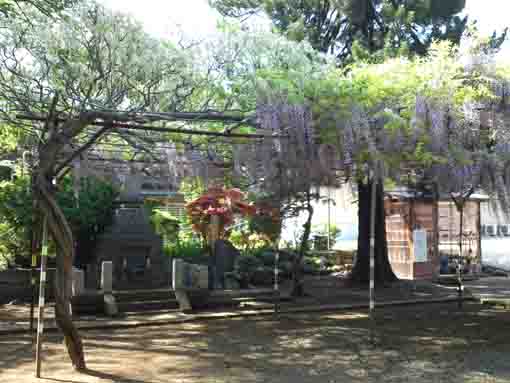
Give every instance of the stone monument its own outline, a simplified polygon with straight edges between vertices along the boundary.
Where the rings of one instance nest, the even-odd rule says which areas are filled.
[[[168,286],[168,277],[165,271],[165,260],[163,252],[163,242],[161,237],[155,233],[149,219],[149,214],[143,206],[138,205],[133,207],[120,207],[116,209],[113,224],[99,238],[95,253],[96,263],[100,265],[105,261],[112,261],[112,288],[116,290],[127,289],[136,289],[155,288]],[[87,278],[87,282],[92,285],[87,288],[95,288],[97,273],[92,273]]]

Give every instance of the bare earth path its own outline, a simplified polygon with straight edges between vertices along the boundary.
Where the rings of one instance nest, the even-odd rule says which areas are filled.
[[[365,312],[352,312],[282,316],[278,321],[271,318],[230,319],[154,327],[146,327],[116,330],[83,332],[87,354],[89,374],[79,374],[72,371],[59,334],[47,335],[42,381],[33,378],[33,346],[28,335],[4,336],[0,339],[0,383],[49,382],[91,383],[96,382],[158,383],[270,382],[314,383],[321,382],[510,382],[510,311],[468,304],[460,311],[454,303],[379,309],[375,321],[375,331],[370,332],[370,323]]]

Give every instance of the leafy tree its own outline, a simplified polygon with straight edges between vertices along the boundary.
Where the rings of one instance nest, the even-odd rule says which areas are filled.
[[[459,15],[465,6],[465,0],[343,0],[339,1],[325,0],[210,0],[211,5],[220,11],[223,15],[244,18],[252,14],[262,11],[270,18],[274,26],[290,38],[300,41],[306,39],[319,51],[333,53],[343,65],[355,58],[366,58],[376,54],[380,59],[383,55],[410,54],[425,55],[434,40],[446,40],[455,44],[459,43],[467,25],[468,17]],[[506,31],[502,36],[493,35],[493,42],[500,45],[506,35]]]

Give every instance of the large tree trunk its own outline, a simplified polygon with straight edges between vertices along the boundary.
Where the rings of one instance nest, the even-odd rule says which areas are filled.
[[[71,305],[72,265],[75,249],[72,231],[68,222],[57,202],[55,196],[56,192],[53,182],[57,174],[57,163],[64,147],[70,143],[96,116],[92,114],[85,114],[74,120],[68,120],[60,125],[53,119],[58,97],[55,97],[51,106],[49,115],[44,128],[45,140],[41,140],[38,150],[39,162],[37,167],[34,171],[35,182],[33,186],[34,197],[39,211],[47,219],[49,232],[56,245],[57,257],[57,279],[55,289],[55,315],[57,324],[63,333],[69,356],[73,365],[76,370],[85,370],[86,368],[83,346],[80,336],[72,320]],[[79,148],[73,155],[79,152]]]
[[[303,296],[304,294],[303,277],[302,262],[305,254],[308,249],[309,238],[311,231],[311,226],[314,209],[311,203],[311,196],[309,191],[306,196],[306,210],[308,214],[305,222],[303,226],[304,231],[301,239],[299,251],[297,257],[294,258],[292,275],[293,277],[293,286],[291,296]]]
[[[361,182],[358,183],[358,237],[357,260],[351,274],[351,282],[365,284],[369,282],[370,270],[369,259],[370,261],[370,222],[371,200],[371,192],[373,183],[369,181],[365,184]],[[389,261],[386,237],[384,202],[384,188],[382,182],[377,182],[376,199],[377,202],[375,220],[375,281],[379,284],[383,284],[395,281],[397,278],[392,269]]]
[[[72,267],[72,263],[74,252],[74,244],[71,230],[63,213],[56,201],[55,196],[55,191],[50,181],[42,175],[38,174],[35,189],[38,201],[38,205],[42,212],[47,218],[49,231],[57,246],[57,268],[55,286],[55,315],[57,324],[64,335],[66,346],[73,365],[78,370],[84,370],[86,367],[82,342],[79,334],[72,320],[71,303]]]

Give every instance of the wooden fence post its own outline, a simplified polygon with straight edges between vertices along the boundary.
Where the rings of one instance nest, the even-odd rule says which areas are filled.
[[[41,356],[43,336],[44,326],[45,291],[46,279],[46,264],[48,252],[48,236],[47,217],[44,217],[43,222],[42,245],[40,272],[39,304],[38,313],[37,339],[36,344],[36,377],[40,379],[41,363]]]

